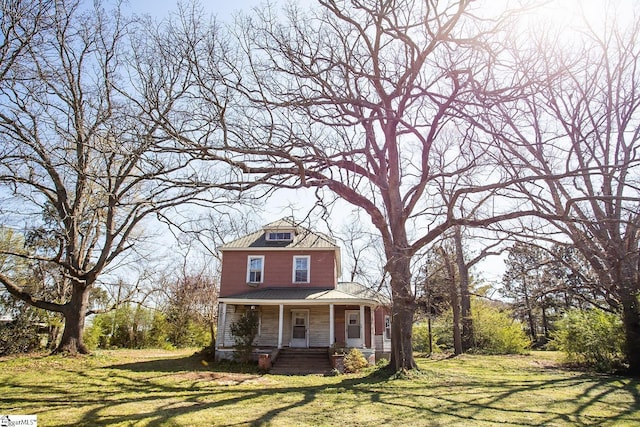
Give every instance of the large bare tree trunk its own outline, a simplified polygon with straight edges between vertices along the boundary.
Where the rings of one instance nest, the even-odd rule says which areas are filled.
[[[622,316],[625,334],[625,353],[629,366],[629,373],[634,376],[640,376],[640,310],[638,306],[638,299],[635,295],[624,299],[622,302],[623,312],[623,316]]]
[[[85,322],[85,317],[88,309],[89,287],[85,286],[80,286],[76,284],[73,288],[72,296],[69,302],[65,304],[63,314],[65,319],[64,330],[60,343],[53,352],[54,354],[59,353],[69,354],[73,355],[78,354],[86,354],[90,353],[83,341],[83,334]]]
[[[634,376],[640,376],[640,304],[638,299],[639,295],[640,283],[638,283],[638,255],[630,257],[622,263],[621,272],[620,289],[622,312],[622,318],[625,335],[625,354],[629,367],[629,373]]]
[[[461,314],[458,287],[454,266],[445,250],[441,251],[447,274],[449,285],[450,300],[453,316],[453,330],[454,352],[457,355],[462,354],[463,350],[462,345],[462,339],[460,325],[460,320]]]
[[[469,269],[465,261],[464,256],[462,237],[460,226],[454,227],[454,237],[456,253],[456,262],[459,274],[460,298],[460,313],[462,330],[461,337],[461,351],[465,352],[473,347],[473,323],[471,309],[471,302],[469,278]]]
[[[409,257],[402,257],[392,263],[389,269],[393,299],[392,308],[392,330],[391,339],[392,345],[390,367],[394,372],[409,370],[417,368],[413,355],[412,344],[412,333],[413,321],[415,310],[415,300],[410,290],[410,281],[411,277]]]

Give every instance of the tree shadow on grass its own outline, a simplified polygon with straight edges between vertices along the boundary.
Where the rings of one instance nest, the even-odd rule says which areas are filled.
[[[196,355],[186,356],[187,357],[157,359],[130,363],[112,365],[108,368],[139,373],[152,372],[175,373],[183,371],[205,371],[209,372],[213,371],[218,372],[245,374],[261,374],[257,366],[250,364],[243,364],[229,361],[215,362],[207,361],[200,356]]]
[[[170,358],[164,358],[112,365],[108,368],[127,371],[138,372],[175,372],[179,370],[198,369],[202,367],[201,362],[196,356],[186,356],[188,357]]]
[[[456,424],[498,424],[499,419],[507,425],[536,425],[544,423],[557,425],[632,424],[640,420],[639,381],[612,376],[568,375],[514,379],[507,376],[488,379],[456,377],[449,372],[449,377],[442,379],[436,370],[399,379],[390,371],[381,369],[365,375],[348,375],[330,378],[291,378],[247,372],[237,365],[231,364],[203,366],[198,356],[187,357],[154,359],[102,367],[79,373],[83,378],[76,379],[83,388],[76,389],[68,384],[42,383],[38,387],[14,383],[23,389],[12,398],[0,397],[1,406],[12,405],[11,399],[28,399],[26,408],[49,407],[54,415],[63,412],[66,406],[79,410],[81,416],[73,423],[79,425],[175,425],[199,423],[203,425],[246,425],[261,426],[284,421],[303,424],[357,424],[359,420],[351,417],[364,416],[378,424],[391,425],[437,425],[444,422]],[[617,405],[610,415],[598,415],[598,410],[613,400],[611,393],[626,393],[626,403]],[[564,402],[549,402],[547,406],[531,401],[555,390]],[[225,384],[208,380],[223,377],[228,374],[237,374],[238,381]]]
[[[461,422],[497,423],[496,419],[517,420],[512,425],[538,425],[541,418],[547,423],[580,425],[630,423],[638,420],[640,384],[635,380],[606,376],[581,375],[554,379],[513,382],[507,379],[494,381],[490,384],[474,380],[462,381],[457,384],[431,384],[428,374],[417,373],[412,376],[399,377],[390,370],[380,369],[363,376],[350,376],[340,377],[335,381],[312,386],[286,385],[270,386],[263,389],[242,389],[239,396],[225,396],[225,391],[215,390],[202,393],[193,392],[181,407],[163,407],[161,416],[153,421],[148,416],[156,417],[160,414],[148,414],[135,419],[139,421],[147,419],[150,425],[158,425],[172,418],[207,409],[228,410],[234,405],[256,402],[253,420],[241,419],[237,424],[259,426],[268,424],[292,411],[298,412],[307,408],[307,416],[323,418],[322,409],[317,409],[314,403],[332,393],[356,396],[352,403],[347,397],[341,404],[341,411],[357,413],[358,406],[366,402],[389,410],[394,415],[379,421],[391,424],[425,422],[425,416],[453,418]],[[177,365],[182,370],[192,368],[200,371],[215,372],[219,366],[202,367],[195,357],[181,359],[149,361],[112,366],[115,369],[134,372],[176,372]],[[559,409],[539,407],[532,409],[525,403],[528,396],[542,393],[546,390],[570,390],[585,383],[589,384],[582,392],[574,396],[570,394],[566,401],[576,409],[567,413]],[[633,404],[612,416],[600,416],[591,412],[589,408],[606,400],[608,395],[621,389],[621,387],[633,397]],[[227,364],[222,372],[229,373],[247,374],[240,365]],[[524,402],[522,407],[513,407],[513,403],[504,404],[513,398]],[[468,391],[475,387],[479,390],[476,398]],[[335,418],[328,417],[322,422],[335,423]],[[460,401],[458,393],[469,397],[466,401]],[[271,402],[271,407],[261,404],[265,399]],[[205,396],[214,400],[204,402],[199,399]],[[133,423],[133,418],[119,420]],[[398,416],[398,407],[404,413]],[[227,425],[233,425],[233,421],[229,419]],[[253,371],[255,378],[260,376]],[[90,415],[86,420],[93,420]]]

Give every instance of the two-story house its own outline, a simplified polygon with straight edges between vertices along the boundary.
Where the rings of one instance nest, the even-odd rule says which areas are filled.
[[[306,348],[357,347],[372,362],[390,351],[390,320],[385,300],[378,294],[357,283],[340,283],[341,253],[334,240],[328,236],[297,225],[290,219],[282,219],[219,248],[222,255],[222,271],[220,287],[216,359],[231,359],[235,342],[229,326],[248,310],[256,310],[259,318],[259,332],[255,342],[255,354],[268,354],[275,360],[281,350],[288,348]]]

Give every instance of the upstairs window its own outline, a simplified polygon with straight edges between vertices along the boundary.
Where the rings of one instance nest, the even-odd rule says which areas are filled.
[[[293,276],[293,283],[308,283],[310,280],[310,268],[309,270],[310,262],[310,256],[294,256],[293,263],[294,267]]]
[[[264,274],[264,256],[249,256],[247,266],[247,283],[262,283]]]
[[[267,235],[267,240],[270,241],[292,241],[293,239],[293,232],[289,231],[285,232],[268,232]]]

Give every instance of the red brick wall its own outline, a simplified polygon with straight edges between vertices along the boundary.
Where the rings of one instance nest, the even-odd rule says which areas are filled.
[[[371,329],[372,331],[371,324],[371,308],[366,306],[365,311],[365,327],[364,331],[365,339],[365,345],[367,348],[371,348]]]
[[[377,307],[375,310],[375,335],[382,335],[384,332],[384,317],[389,314],[389,312],[386,308],[382,307]]]
[[[330,250],[326,251],[266,251],[252,250],[250,251],[225,251],[223,255],[220,296],[225,297],[247,292],[256,289],[267,287],[335,287],[337,280],[335,265],[335,252]],[[263,282],[256,286],[250,286],[246,284],[247,272],[247,261],[249,255],[259,255],[264,256],[264,273]],[[292,277],[293,273],[293,257],[300,255],[310,255],[310,283],[293,283]]]
[[[335,331],[334,329],[335,343],[339,346],[345,346],[346,339],[345,334],[345,306],[334,306],[334,323]]]

